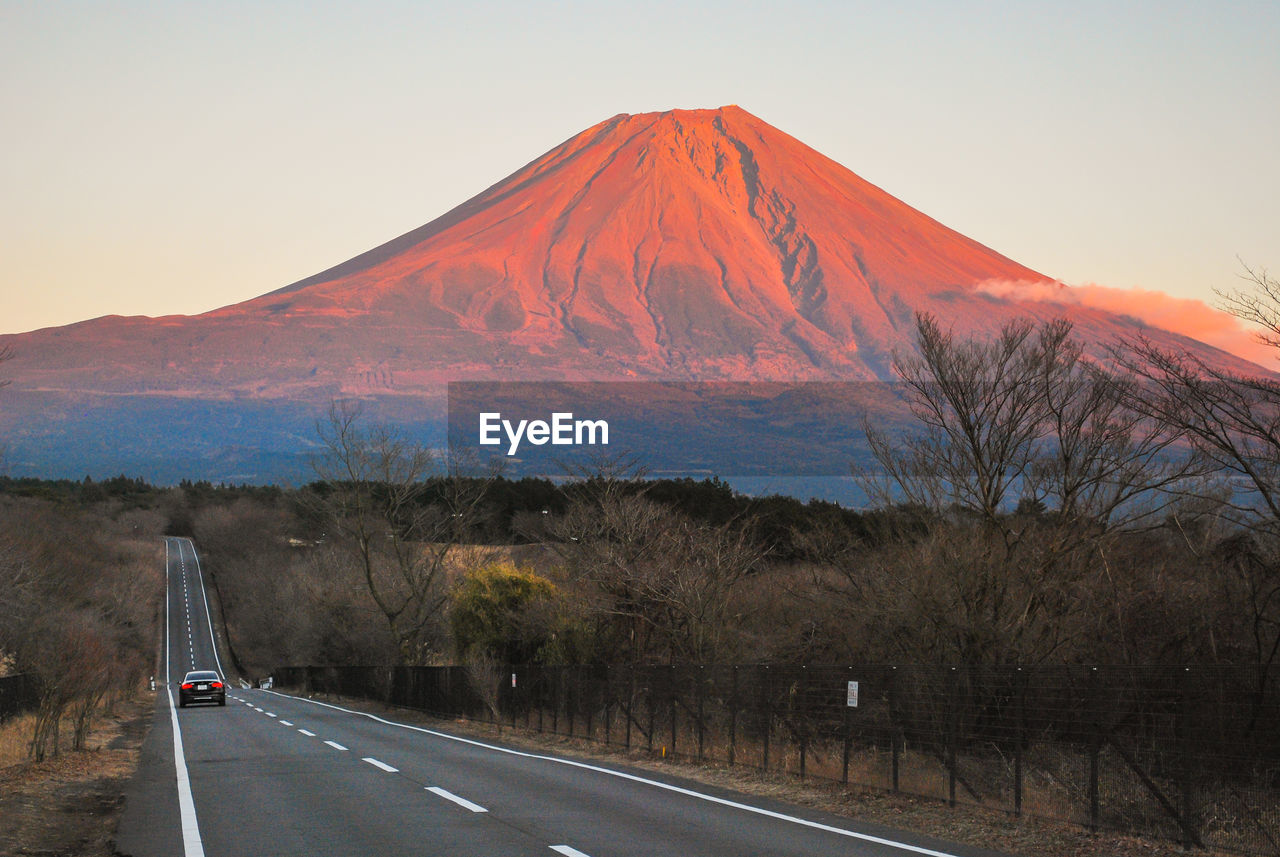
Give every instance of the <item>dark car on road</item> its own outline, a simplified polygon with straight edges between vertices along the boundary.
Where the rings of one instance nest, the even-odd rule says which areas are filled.
[[[193,702],[210,702],[225,706],[226,702],[226,688],[219,674],[213,671],[193,671],[186,674],[180,687],[179,696],[179,706],[184,707]]]

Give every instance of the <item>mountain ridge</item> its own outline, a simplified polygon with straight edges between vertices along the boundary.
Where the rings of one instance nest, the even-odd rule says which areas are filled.
[[[33,411],[10,410],[5,431],[33,448],[54,449],[64,421],[78,419],[74,397],[169,397],[176,400],[273,401],[319,410],[338,397],[439,401],[445,382],[461,380],[890,380],[894,352],[912,346],[915,312],[928,312],[965,335],[986,336],[1014,317],[1069,318],[1092,355],[1101,360],[1115,338],[1145,332],[1167,347],[1187,350],[1213,365],[1245,373],[1258,368],[1207,345],[1087,306],[1014,298],[985,284],[1053,285],[1055,281],[947,227],[739,107],[615,115],[571,137],[457,207],[379,246],[269,293],[194,316],[108,317],[0,338],[17,356],[4,368]]]

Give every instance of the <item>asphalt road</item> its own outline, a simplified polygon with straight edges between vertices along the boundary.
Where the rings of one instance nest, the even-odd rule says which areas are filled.
[[[119,853],[136,857],[276,855],[392,855],[620,857],[745,857],[752,856],[994,857],[995,853],[853,823],[846,819],[642,771],[520,751],[447,734],[272,691],[246,689],[232,676],[227,706],[177,706],[177,684],[187,669],[222,669],[197,556],[189,540],[167,540],[168,606],[165,684],[158,688],[155,718],[116,838]]]

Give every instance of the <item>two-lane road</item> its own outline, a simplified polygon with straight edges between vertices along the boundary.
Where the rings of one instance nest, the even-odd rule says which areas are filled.
[[[853,824],[848,820],[636,770],[514,750],[271,691],[244,689],[233,680],[226,708],[199,706],[176,710],[176,684],[188,668],[222,670],[198,560],[188,539],[168,540],[167,687],[158,694],[156,717],[116,840],[120,853],[132,855],[392,855],[622,857],[626,855],[736,857],[751,855],[901,857],[978,857],[994,853]]]

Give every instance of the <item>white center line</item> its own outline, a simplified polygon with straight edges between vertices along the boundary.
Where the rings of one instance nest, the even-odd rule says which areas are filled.
[[[436,787],[426,787],[426,790],[467,809],[472,812],[479,813],[488,812],[485,808],[465,799],[453,794],[442,788]]]
[[[548,846],[552,850],[567,857],[588,857],[590,856],[569,846],[565,845]]]
[[[363,757],[362,761],[366,762],[378,768],[387,772],[398,772],[398,769],[375,758],[371,757]]]
[[[309,737],[315,737],[316,733],[311,732],[305,729],[300,728],[296,730],[302,734]]]
[[[338,750],[343,751],[347,751],[347,748],[335,742],[327,739],[324,743]]]

